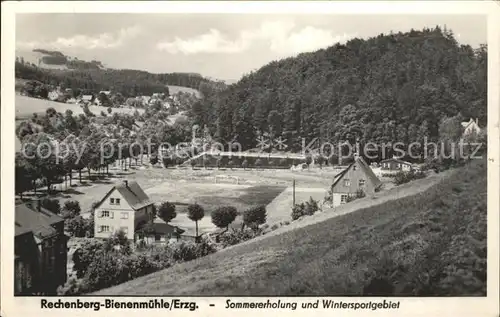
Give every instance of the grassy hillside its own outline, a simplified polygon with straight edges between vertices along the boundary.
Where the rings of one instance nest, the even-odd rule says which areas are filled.
[[[452,173],[434,186],[423,192],[326,220],[322,222],[288,231],[228,249],[203,258],[173,267],[97,293],[101,295],[111,294],[116,295],[255,295],[265,296],[274,295],[290,296],[297,295],[377,295],[418,296],[486,296],[486,201],[487,185],[486,162],[477,160]],[[364,288],[371,284],[371,291]]]
[[[45,84],[56,85],[63,85],[74,90],[97,92],[103,90],[112,90],[126,96],[148,95],[166,92],[166,85],[175,92],[181,91],[199,94],[198,89],[202,83],[210,87],[219,84],[203,77],[199,74],[187,73],[166,73],[156,74],[138,70],[105,68],[101,62],[96,60],[88,61],[81,60],[75,57],[66,56],[61,52],[36,49],[32,51],[16,50],[16,69],[15,74],[16,78],[39,81]]]

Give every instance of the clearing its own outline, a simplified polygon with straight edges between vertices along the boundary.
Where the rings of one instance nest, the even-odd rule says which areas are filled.
[[[64,114],[67,109],[72,110],[74,115],[83,114],[83,108],[75,104],[71,104],[52,101],[50,100],[33,98],[16,94],[15,101],[15,112],[16,120],[24,120],[30,118],[35,113],[45,113],[46,110],[51,107],[55,109],[56,111]],[[145,111],[143,109],[127,108],[112,108],[112,112],[123,113],[131,115],[137,110],[141,113]],[[107,108],[100,106],[90,106],[88,109],[98,117],[103,110],[107,115]]]
[[[367,197],[344,205],[334,210],[328,210],[278,229],[268,234],[193,261],[177,265],[114,287],[96,292],[95,295],[130,295],[249,296],[327,296],[351,295],[444,296],[486,296],[486,205],[487,182],[486,162],[477,160],[464,167],[437,174],[378,193],[376,198]],[[368,294],[364,289],[374,276],[385,280],[393,287],[392,291],[377,291]]]

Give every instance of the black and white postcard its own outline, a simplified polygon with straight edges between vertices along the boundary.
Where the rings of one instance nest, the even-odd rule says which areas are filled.
[[[499,116],[500,6],[499,2],[301,2],[47,2],[2,2],[2,161],[1,264],[2,316],[56,316],[106,314],[162,316],[166,314],[216,316],[275,314],[359,315],[364,314],[403,315],[498,316],[499,247]]]

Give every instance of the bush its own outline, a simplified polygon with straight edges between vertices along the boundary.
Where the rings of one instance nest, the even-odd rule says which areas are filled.
[[[200,243],[196,243],[189,241],[180,241],[175,244],[171,245],[171,252],[173,260],[179,262],[184,262],[193,260],[207,255],[216,252],[216,250],[214,246],[204,239]]]
[[[241,164],[241,167],[244,169],[248,168],[249,164],[247,159],[244,159]]]
[[[267,216],[267,212],[265,206],[259,206],[248,209],[244,212],[243,217],[243,223],[247,226],[252,228],[257,231],[259,225],[263,224],[266,222]]]
[[[219,228],[228,228],[228,227],[235,219],[237,215],[237,211],[235,207],[229,206],[222,206],[224,207],[220,207],[213,211],[211,215],[212,219],[212,223]]]
[[[55,199],[45,198],[41,200],[41,207],[46,209],[56,214],[60,214],[61,212],[61,208],[59,200]]]
[[[78,248],[73,254],[72,259],[74,263],[73,269],[76,273],[77,277],[79,278],[83,277],[86,273],[90,265],[94,259],[100,255],[104,250],[104,243],[99,240],[86,241],[80,248]]]
[[[393,181],[395,185],[399,185],[410,182],[410,181],[418,179],[425,178],[425,173],[421,171],[416,171],[418,172],[411,170],[413,171],[405,172],[401,171],[395,174],[394,179]]]
[[[296,204],[296,205],[292,207],[292,211],[291,216],[292,220],[296,220],[306,215],[312,215],[316,213],[319,209],[318,202],[316,201],[311,197],[310,198],[306,203]]]
[[[93,218],[85,219],[80,216],[75,217],[67,219],[65,222],[65,229],[71,236],[76,237],[89,237],[94,235],[94,222]]]
[[[150,157],[150,164],[152,165],[156,165],[159,161],[158,157],[155,155],[154,155]]]
[[[258,231],[253,230],[249,229],[237,230],[233,229],[229,229],[229,230],[223,233],[219,236],[219,240],[223,247],[226,247],[238,244],[245,241],[252,239],[260,234]]]

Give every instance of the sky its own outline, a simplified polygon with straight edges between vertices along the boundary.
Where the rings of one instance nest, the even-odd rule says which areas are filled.
[[[27,51],[37,48],[58,50],[69,56],[85,60],[97,59],[108,67],[146,70],[154,73],[175,72],[192,72],[213,78],[234,81],[274,60],[328,47],[355,37],[368,38],[383,33],[406,31],[439,25],[452,30],[460,43],[477,47],[487,40],[487,19],[479,15],[330,15],[307,14],[297,15],[257,14],[164,14],[56,13],[16,14],[16,51]]]

